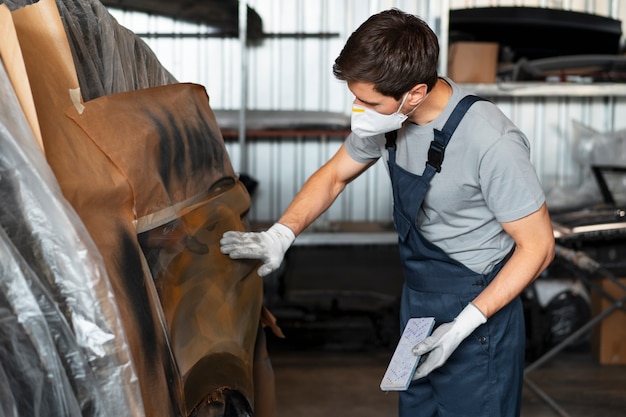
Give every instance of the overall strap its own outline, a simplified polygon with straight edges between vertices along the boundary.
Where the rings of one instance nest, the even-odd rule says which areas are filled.
[[[441,172],[441,167],[444,159],[445,149],[454,132],[467,111],[476,101],[485,100],[484,98],[473,95],[468,95],[461,99],[446,122],[441,130],[434,129],[434,139],[430,144],[428,152],[428,159],[426,162],[426,166],[422,175],[429,183],[435,173]]]
[[[395,130],[385,133],[386,143],[385,147],[387,148],[391,148],[396,149],[396,142],[398,131],[399,130]]]

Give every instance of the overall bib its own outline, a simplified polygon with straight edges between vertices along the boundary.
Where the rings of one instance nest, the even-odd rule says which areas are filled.
[[[525,329],[522,305],[518,296],[465,339],[443,365],[426,377],[413,382],[407,391],[400,392],[399,417],[425,417],[429,416],[450,417],[505,417],[519,415],[523,377],[525,342]],[[445,147],[468,108],[481,98],[467,95],[456,107],[441,131],[434,129],[435,140],[431,143],[425,170],[421,176],[410,173],[396,164],[395,133],[387,134],[388,162],[394,197],[394,223],[399,236],[399,249],[405,276],[401,299],[400,318],[402,330],[410,317],[435,317],[435,325],[452,321],[492,280],[510,256],[505,257],[488,275],[476,273],[450,257],[442,250],[424,238],[418,229],[418,214],[433,175],[440,171]]]

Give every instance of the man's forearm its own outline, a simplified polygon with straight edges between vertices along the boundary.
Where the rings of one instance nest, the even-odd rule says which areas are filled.
[[[514,222],[503,224],[506,231],[514,238],[516,245],[514,253],[495,278],[473,302],[486,317],[490,317],[507,304],[518,295],[549,266],[554,257],[554,237],[546,205],[544,204],[539,210],[523,219]]]
[[[532,254],[523,253],[523,250],[516,249],[516,253],[513,254],[511,258],[494,279],[473,302],[486,317],[490,317],[506,305],[517,296],[543,271],[546,258]]]
[[[280,218],[278,222],[290,228],[294,233],[297,236],[322,214],[326,211],[345,187],[345,184],[335,182],[330,175],[322,169],[311,176],[307,181]]]
[[[346,185],[372,165],[375,161],[368,163],[361,163],[356,161],[349,156],[343,144],[334,156],[323,166],[314,173],[306,182],[278,221],[291,229],[297,236],[330,207],[338,196],[344,189]]]

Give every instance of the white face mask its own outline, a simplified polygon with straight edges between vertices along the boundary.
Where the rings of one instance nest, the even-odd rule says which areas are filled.
[[[361,137],[368,137],[389,132],[400,128],[408,116],[400,112],[408,95],[407,91],[397,111],[388,115],[379,113],[373,110],[363,106],[354,104],[352,109],[351,122],[351,129],[354,134]],[[413,112],[418,107],[416,106],[409,114]]]

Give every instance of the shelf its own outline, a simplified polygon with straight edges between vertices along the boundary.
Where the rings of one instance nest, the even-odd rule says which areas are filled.
[[[626,97],[626,83],[598,83],[588,84],[566,83],[518,82],[501,82],[493,84],[461,84],[464,88],[482,96],[489,97]]]

